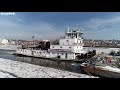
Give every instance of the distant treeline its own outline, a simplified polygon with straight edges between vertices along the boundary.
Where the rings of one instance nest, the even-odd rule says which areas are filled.
[[[96,47],[101,47],[112,48],[120,48],[120,46],[93,46]],[[86,45],[83,47],[90,47],[92,46]]]

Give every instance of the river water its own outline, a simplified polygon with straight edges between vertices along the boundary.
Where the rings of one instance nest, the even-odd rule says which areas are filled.
[[[74,72],[81,73],[81,71],[79,67],[79,63],[74,65],[73,62],[67,61],[59,61],[44,59],[31,57],[19,56],[17,56],[12,54],[11,51],[5,50],[0,50],[0,58],[8,59],[22,62],[33,64],[47,67],[50,67],[63,70]]]

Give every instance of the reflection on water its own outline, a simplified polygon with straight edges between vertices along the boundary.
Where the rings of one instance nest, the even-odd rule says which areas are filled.
[[[81,73],[80,69],[78,69],[70,64],[72,64],[72,62],[66,61],[59,61],[44,59],[30,57],[20,56],[13,55],[10,53],[9,52],[11,51],[6,51],[0,50],[0,58],[11,59],[9,60],[14,60],[22,62],[24,62],[37,65],[48,67],[52,67],[53,68],[65,70],[75,72]]]
[[[36,58],[28,57],[24,57],[16,56],[16,59],[17,61],[29,63],[42,66],[55,68],[58,69],[66,70],[76,72],[81,73],[80,68],[79,70],[71,65],[72,63],[73,62],[63,61],[59,61],[44,59]]]
[[[13,51],[5,50],[0,50],[0,58],[8,59],[12,60],[16,60],[16,58],[13,54],[12,56]]]

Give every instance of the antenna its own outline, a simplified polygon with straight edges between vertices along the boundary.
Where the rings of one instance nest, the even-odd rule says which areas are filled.
[[[69,33],[69,29],[70,29],[68,26],[68,31]]]

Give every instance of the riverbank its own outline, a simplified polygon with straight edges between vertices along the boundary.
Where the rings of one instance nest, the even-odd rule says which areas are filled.
[[[3,50],[9,50],[16,51],[17,49],[18,48],[22,46],[20,45],[0,45],[0,49]]]
[[[39,66],[26,63],[16,61],[12,61],[7,59],[4,59],[0,58],[0,74],[1,72],[0,78],[97,78],[97,77],[85,75],[86,74],[80,74],[66,71],[55,69],[47,67]]]

